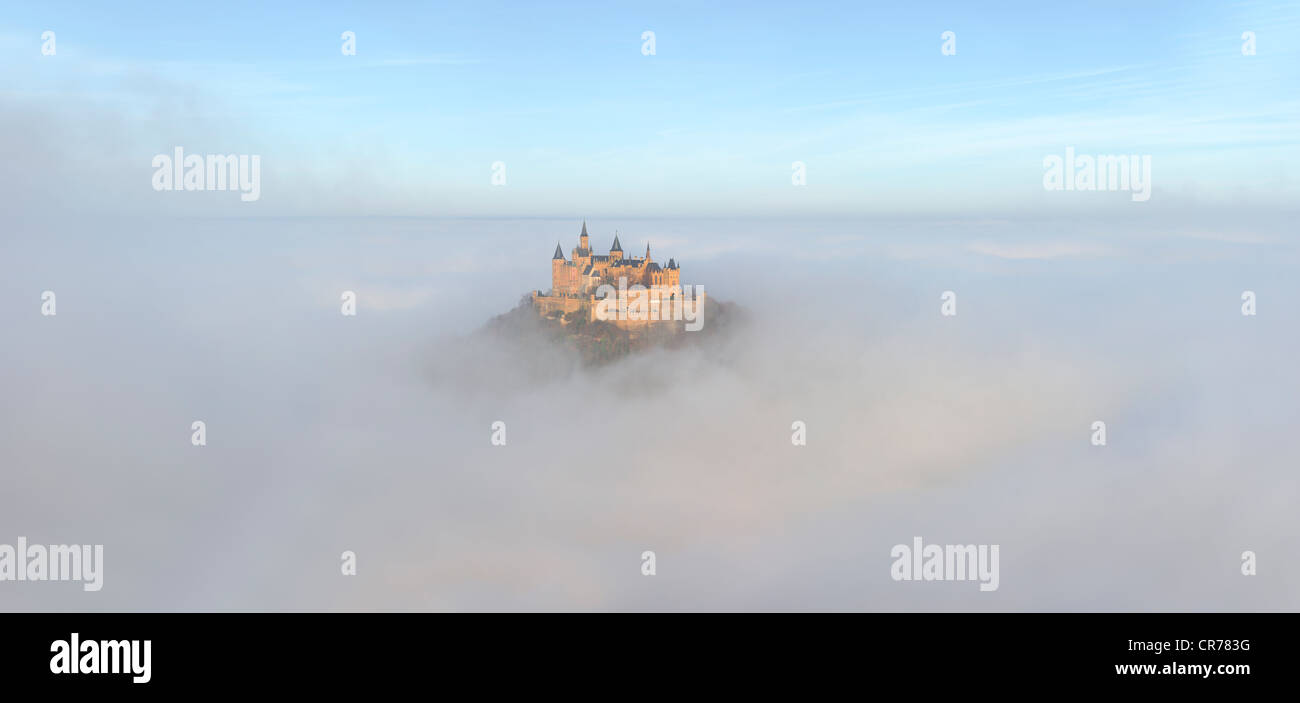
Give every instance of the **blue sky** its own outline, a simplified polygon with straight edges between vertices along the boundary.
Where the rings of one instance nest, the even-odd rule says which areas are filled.
[[[1132,207],[1122,194],[1085,194],[1068,200],[1042,190],[1042,158],[1065,151],[1152,155],[1157,207],[1191,203],[1254,208],[1280,206],[1300,195],[1296,156],[1300,156],[1300,5],[1270,1],[1046,4],[1014,1],[983,9],[972,3],[416,3],[30,4],[8,6],[0,34],[0,86],[7,110],[58,109],[63,129],[70,113],[117,115],[129,146],[120,156],[146,176],[149,157],[173,147],[262,154],[268,182],[258,213],[420,214],[503,215],[631,214],[652,215],[825,214],[972,212],[1026,213],[1065,208]],[[40,32],[56,31],[58,55],[40,56]],[[808,164],[807,188],[790,186],[793,161]],[[491,163],[505,162],[508,186],[491,188]],[[357,56],[342,56],[340,34],[356,32]],[[956,56],[940,54],[943,31],[956,32]],[[1257,56],[1242,56],[1243,31],[1256,32]],[[642,31],[655,31],[656,55],[642,56]]]

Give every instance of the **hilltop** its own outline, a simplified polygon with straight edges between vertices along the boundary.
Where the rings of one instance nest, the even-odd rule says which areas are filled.
[[[530,295],[523,297],[514,309],[493,318],[479,331],[479,335],[491,338],[495,343],[524,345],[527,349],[539,344],[549,347],[568,350],[577,355],[584,366],[598,366],[611,363],[629,355],[656,348],[675,349],[711,344],[746,322],[747,315],[739,305],[710,299],[705,300],[701,319],[704,325],[696,331],[685,331],[683,321],[661,324],[634,331],[621,328],[610,322],[595,320],[589,321],[585,314],[553,311],[545,316],[539,315]]]

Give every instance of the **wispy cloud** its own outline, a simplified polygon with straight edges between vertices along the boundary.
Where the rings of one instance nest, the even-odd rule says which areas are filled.
[[[1019,260],[1035,259],[1040,260],[1087,256],[1102,256],[1111,252],[1107,247],[1077,242],[1059,241],[1011,243],[1006,242],[980,241],[968,245],[967,250],[975,253],[1004,259]]]
[[[363,62],[368,66],[391,67],[425,66],[440,65],[463,65],[480,63],[481,59],[457,56],[429,56],[425,57],[395,58],[375,60]]]

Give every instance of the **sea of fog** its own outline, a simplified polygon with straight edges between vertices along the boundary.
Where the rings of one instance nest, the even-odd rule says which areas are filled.
[[[86,593],[78,583],[0,582],[0,610],[1300,610],[1299,432],[1300,252],[1284,221],[1181,220],[1168,215],[1144,220],[951,220],[593,219],[587,222],[598,254],[618,235],[627,252],[680,261],[683,280],[746,309],[750,322],[707,347],[652,352],[590,369],[543,345],[503,344],[475,330],[549,282],[551,252],[575,246],[580,219],[188,219],[16,220],[0,242],[0,543],[104,544],[103,590]],[[891,579],[891,548],[922,536],[926,543],[1000,545],[999,589],[983,593],[974,582],[904,582]],[[357,293],[356,317],[340,314],[342,291]],[[792,445],[792,422],[807,424],[807,446]],[[956,316],[940,315],[944,291],[956,293]],[[206,446],[191,445],[193,421],[206,423]],[[1242,552],[1256,553],[1257,575],[1241,574]],[[1255,292],[1257,315],[1242,315],[1242,291]],[[342,552],[356,553],[356,576],[341,574]],[[56,315],[41,315],[43,291],[56,293]],[[656,575],[641,574],[643,551],[656,552]],[[1094,421],[1107,423],[1106,446],[1092,444]],[[506,423],[506,446],[493,446],[491,425]]]

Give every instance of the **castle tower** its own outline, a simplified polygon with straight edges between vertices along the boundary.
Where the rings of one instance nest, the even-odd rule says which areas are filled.
[[[561,293],[564,283],[564,267],[566,262],[559,243],[558,241],[552,260],[552,293],[557,294]]]
[[[585,221],[584,219],[579,239],[579,245],[572,250],[572,263],[577,269],[580,275],[592,262],[592,252],[590,248],[590,242]]]
[[[622,260],[623,251],[616,231],[614,241],[609,253],[609,257],[611,261]]]

